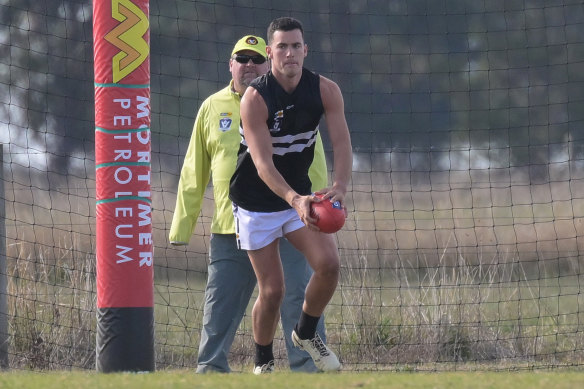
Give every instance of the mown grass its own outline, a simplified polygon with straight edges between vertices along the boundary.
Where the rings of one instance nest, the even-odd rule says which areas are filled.
[[[584,372],[574,372],[478,372],[418,373],[363,373],[313,374],[276,373],[260,377],[249,374],[223,374],[197,375],[189,371],[169,371],[144,374],[128,374],[124,373],[104,374],[81,372],[32,373],[20,372],[0,374],[0,387],[7,389],[39,388],[50,389],[72,388],[129,389],[169,388],[178,389],[186,388],[215,389],[245,388],[264,389],[294,388],[299,389],[379,388],[390,389],[425,388],[474,388],[537,389],[541,388],[568,389],[584,387]]]

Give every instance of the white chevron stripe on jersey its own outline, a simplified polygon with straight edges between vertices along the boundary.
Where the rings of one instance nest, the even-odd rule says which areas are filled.
[[[306,143],[298,143],[292,144],[287,147],[274,147],[273,150],[273,154],[278,155],[284,155],[288,153],[301,152],[315,143],[316,139],[315,137],[311,139]]]
[[[315,143],[316,139],[316,134],[318,130],[318,126],[314,131],[310,131],[294,135],[287,135],[279,137],[272,137],[272,144],[282,145],[273,147],[273,154],[278,155],[284,155],[288,153],[301,152],[305,149],[311,146]],[[241,144],[247,147],[248,146],[246,140],[242,137]],[[309,140],[305,143],[293,143],[300,140]],[[240,133],[244,132],[243,131],[242,127],[240,127]],[[248,148],[245,152],[249,152]],[[287,144],[289,146],[282,146]]]

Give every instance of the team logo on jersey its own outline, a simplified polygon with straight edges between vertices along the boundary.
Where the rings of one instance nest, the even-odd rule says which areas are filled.
[[[274,123],[272,129],[270,129],[270,132],[279,132],[281,128],[282,121],[284,116],[283,110],[280,110],[276,112],[274,116]]]
[[[230,118],[231,114],[230,112],[228,113],[222,113],[220,114],[221,118],[219,120],[219,130],[223,132],[229,131],[231,129],[232,119]]]

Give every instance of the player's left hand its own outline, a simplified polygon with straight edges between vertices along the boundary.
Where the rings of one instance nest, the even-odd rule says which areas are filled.
[[[328,199],[332,202],[339,201],[347,216],[347,212],[344,200],[345,200],[346,191],[334,186],[328,188],[324,188],[314,193],[317,194],[322,195],[324,199]]]

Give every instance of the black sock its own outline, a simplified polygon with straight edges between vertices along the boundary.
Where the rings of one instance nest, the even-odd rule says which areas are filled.
[[[268,345],[260,345],[256,343],[255,344],[256,351],[255,356],[255,366],[261,366],[268,363],[274,359],[273,352],[273,341]]]
[[[320,317],[311,316],[302,311],[298,322],[295,328],[297,334],[302,340],[309,339],[314,339],[316,332],[316,328]]]

